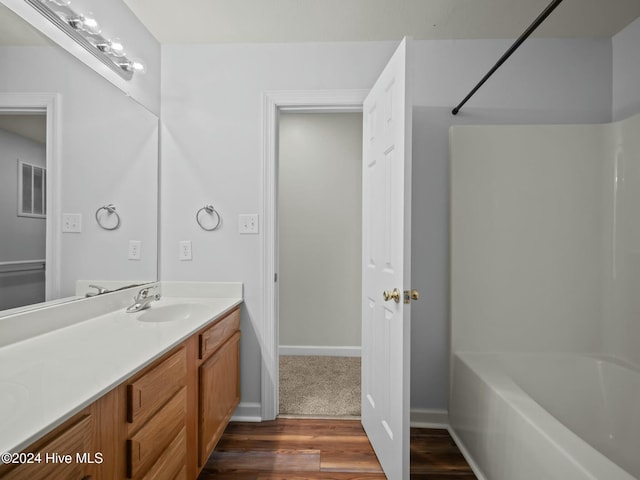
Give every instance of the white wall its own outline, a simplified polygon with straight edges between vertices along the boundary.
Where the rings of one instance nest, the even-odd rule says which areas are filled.
[[[279,126],[278,188],[279,258],[279,345],[294,346],[360,347],[361,342],[361,279],[362,113],[326,113],[310,114],[289,113],[280,115]]]
[[[613,68],[613,94],[612,105],[613,119],[618,121],[640,112],[640,90],[638,86],[640,82],[640,17],[612,38],[613,54],[612,64]]]
[[[155,280],[157,276],[158,118],[66,52],[52,47],[2,47],[0,51],[0,63],[19,67],[4,70],[0,80],[0,91],[4,93],[33,92],[51,92],[60,94],[59,154],[61,185],[59,194],[61,213],[82,213],[82,233],[62,233],[61,238],[61,296],[74,295],[76,279],[133,280]],[[98,227],[94,218],[96,209],[108,203],[115,203],[123,223],[118,230],[108,232]],[[141,261],[128,261],[128,240],[141,240],[142,246]]]
[[[451,130],[451,173],[452,183],[451,226],[451,289],[452,352],[467,351],[567,352],[574,351],[597,353],[602,350],[602,324],[603,312],[602,277],[603,229],[605,216],[602,178],[606,147],[603,127],[599,125],[563,126],[533,126],[489,126],[455,127]]]
[[[396,46],[395,42],[237,45],[164,45],[162,49],[162,103],[164,128],[162,134],[162,280],[236,280],[245,282],[245,304],[243,308],[242,379],[243,402],[260,402],[260,364],[259,327],[262,313],[261,238],[237,234],[238,213],[262,212],[262,94],[270,90],[341,89],[370,88]],[[531,40],[483,87],[457,118],[449,113],[513,42],[507,40],[461,41],[421,41],[416,43],[413,192],[413,286],[422,292],[421,302],[414,303],[412,317],[412,408],[447,408],[448,383],[449,319],[448,302],[449,209],[448,127],[455,123],[604,122],[611,118],[611,40]],[[225,222],[222,229],[210,235],[199,231],[192,218],[198,207],[210,202],[220,208]],[[177,241],[190,238],[194,243],[194,262],[180,262],[177,258]]]

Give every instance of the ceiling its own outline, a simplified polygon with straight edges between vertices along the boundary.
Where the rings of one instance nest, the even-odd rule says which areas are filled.
[[[405,34],[417,39],[517,38],[547,6],[551,0],[179,0],[123,0],[161,43],[303,42],[400,40]],[[610,37],[625,27],[640,15],[640,0],[565,0],[540,27],[534,36],[543,37]]]
[[[46,116],[44,113],[40,114],[4,114],[0,113],[0,129],[12,132],[42,144],[46,143]]]

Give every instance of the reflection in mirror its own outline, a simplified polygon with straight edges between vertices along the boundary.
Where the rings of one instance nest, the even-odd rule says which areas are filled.
[[[0,111],[0,293],[0,310],[24,306],[45,301],[46,230],[45,226],[46,210],[45,194],[46,164],[46,115],[38,111],[31,114],[4,114]]]
[[[158,118],[67,52],[55,45],[2,5],[0,0],[0,62],[6,66],[0,78],[0,210],[0,315],[15,311],[6,309],[48,300],[83,298],[90,290],[87,285],[103,282],[111,290],[120,286],[157,281]],[[118,227],[110,230],[99,226],[96,217],[96,210],[113,203],[120,218]],[[35,107],[33,97],[50,97],[55,108]],[[18,214],[21,207],[31,207],[31,212]],[[25,132],[39,129],[39,137]],[[129,255],[132,243],[138,255]],[[30,105],[19,105],[21,99]]]

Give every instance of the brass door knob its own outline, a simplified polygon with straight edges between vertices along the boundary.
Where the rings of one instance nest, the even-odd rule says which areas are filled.
[[[400,292],[396,287],[392,292],[386,291],[383,292],[383,297],[385,301],[388,301],[392,299],[397,303],[401,302],[400,301]]]

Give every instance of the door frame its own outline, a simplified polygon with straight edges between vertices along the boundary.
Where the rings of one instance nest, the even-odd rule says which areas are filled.
[[[46,117],[46,143],[45,148],[47,176],[46,181],[46,195],[47,213],[46,218],[45,291],[46,301],[60,298],[60,271],[61,257],[60,234],[60,200],[61,190],[60,180],[61,176],[60,149],[60,95],[56,93],[0,93],[0,114],[20,114],[24,115],[44,113]]]
[[[294,111],[302,113],[325,112],[351,112],[362,111],[362,106],[369,89],[358,90],[311,90],[289,91],[268,91],[263,94],[263,144],[262,148],[263,222],[261,273],[262,285],[262,327],[260,336],[262,365],[261,370],[261,417],[262,421],[275,419],[278,414],[279,406],[278,384],[279,380],[279,331],[278,288],[276,277],[278,266],[277,180],[278,144],[279,129],[278,124],[278,115],[280,111]]]

